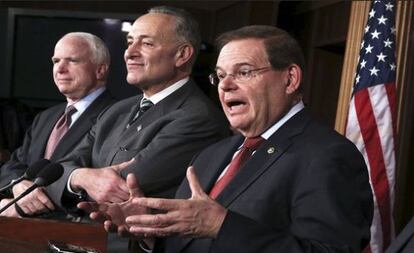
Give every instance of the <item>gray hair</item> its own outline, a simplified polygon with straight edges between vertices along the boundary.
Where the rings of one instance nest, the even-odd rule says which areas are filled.
[[[72,32],[66,34],[61,38],[63,38],[68,36],[81,38],[85,40],[89,46],[90,49],[92,54],[92,62],[95,64],[105,64],[109,66],[110,64],[110,54],[108,49],[105,43],[98,37],[97,36],[90,33],[84,32]]]
[[[175,31],[178,38],[184,42],[191,44],[194,49],[194,54],[190,60],[190,64],[193,65],[197,57],[198,53],[200,49],[201,41],[201,37],[198,24],[191,16],[188,12],[182,9],[172,7],[168,6],[158,6],[149,9],[147,13],[158,13],[170,15],[175,17]]]

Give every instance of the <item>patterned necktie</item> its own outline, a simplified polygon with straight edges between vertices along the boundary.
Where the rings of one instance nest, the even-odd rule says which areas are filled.
[[[220,193],[234,177],[247,160],[251,157],[252,153],[264,142],[264,139],[260,136],[252,138],[246,138],[240,150],[230,163],[227,170],[224,174],[215,184],[210,192],[209,196],[214,199],[220,194]]]
[[[134,116],[129,122],[127,126],[127,128],[135,122],[140,116],[154,105],[150,100],[144,97],[140,102],[140,106],[138,111],[136,112]]]
[[[71,115],[77,111],[77,110],[73,105],[69,105],[66,109],[64,113],[59,119],[55,125],[49,137],[49,138],[45,151],[45,155],[43,156],[47,159],[50,159],[56,147],[61,139],[66,133],[68,130],[71,123]]]

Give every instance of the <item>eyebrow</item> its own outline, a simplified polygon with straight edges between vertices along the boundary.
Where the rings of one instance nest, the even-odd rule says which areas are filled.
[[[153,36],[147,35],[143,34],[145,35],[141,35],[137,36],[138,39],[153,38]],[[127,41],[129,39],[133,40],[134,38],[135,37],[129,34],[126,36]]]
[[[250,63],[246,62],[239,62],[241,63],[237,63],[231,67],[234,69],[238,69],[244,66],[248,66],[253,67],[254,65]],[[215,69],[216,70],[223,70],[220,66],[216,66]]]

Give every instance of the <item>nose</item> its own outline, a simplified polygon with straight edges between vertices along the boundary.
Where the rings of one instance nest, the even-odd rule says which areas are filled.
[[[134,43],[129,44],[125,51],[125,55],[124,53],[125,60],[130,59],[132,59],[139,56],[140,54],[139,47],[138,43],[132,42]]]
[[[234,81],[234,75],[232,74],[227,74],[219,83],[218,85],[219,89],[223,90],[224,91],[232,90],[237,88],[237,84]]]
[[[67,65],[65,61],[62,60],[60,61],[56,63],[55,62],[54,68],[55,68],[57,72],[62,73],[60,72],[65,72],[67,69]]]

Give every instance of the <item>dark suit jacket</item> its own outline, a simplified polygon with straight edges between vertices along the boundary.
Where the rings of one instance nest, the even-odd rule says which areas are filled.
[[[414,219],[413,217],[410,221],[401,232],[397,237],[391,244],[385,253],[410,253],[414,252]]]
[[[215,200],[229,210],[216,239],[186,239],[175,237],[168,239],[166,246],[167,252],[192,252],[196,253],[213,252],[249,252],[254,253],[279,252],[284,253],[307,252],[360,252],[369,241],[373,202],[364,159],[353,144],[335,132],[316,123],[304,109],[289,120],[264,143]],[[208,193],[218,177],[244,139],[242,136],[235,136],[208,147],[194,159],[195,171],[204,190]],[[176,198],[189,198],[191,193],[186,179],[177,191]]]
[[[13,152],[10,160],[1,167],[0,172],[0,185],[5,185],[11,180],[20,176],[25,172],[25,169],[16,169],[23,165],[28,166],[44,157],[44,153],[50,133],[59,118],[63,113],[66,107],[66,103],[62,103],[46,110],[36,116],[31,126],[26,133],[24,140],[23,145]],[[107,91],[105,91],[91,103],[89,107],[85,110],[77,121],[73,125],[59,143],[56,148],[50,160],[55,161],[63,157],[72,151],[84,136],[90,129],[95,122],[97,117],[101,112],[115,101]]]
[[[193,82],[189,81],[182,87],[152,107],[141,116],[127,129],[127,125],[132,113],[141,100],[142,94],[116,103],[100,117],[96,124],[78,147],[63,162],[65,169],[64,175],[55,183],[48,187],[48,192],[55,202],[69,208],[75,203],[67,203],[61,199],[64,195],[68,178],[72,171],[79,167],[88,167],[99,168],[127,161],[134,157],[137,162],[122,171],[122,175],[125,179],[128,173],[135,173],[144,192],[149,196],[173,197],[176,189],[184,177],[186,169],[192,157],[202,149],[224,137],[228,136],[229,130],[227,121],[222,113],[201,91]]]

